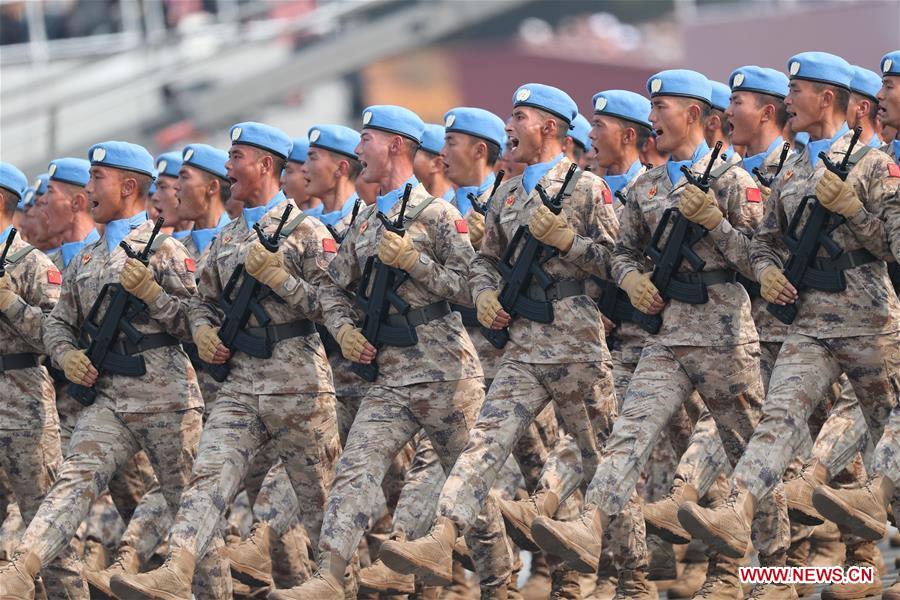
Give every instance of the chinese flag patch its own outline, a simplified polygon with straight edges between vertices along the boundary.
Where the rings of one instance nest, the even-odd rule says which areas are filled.
[[[324,238],[322,242],[323,246],[323,251],[327,253],[337,253],[337,246],[335,240],[330,238]]]
[[[194,273],[196,270],[196,265],[195,261],[191,258],[185,258],[184,261],[185,267],[188,272]]]
[[[604,188],[602,192],[603,200],[604,204],[612,204],[612,196],[611,192],[608,188]]]
[[[900,165],[892,163],[888,167],[888,177],[900,177]]]
[[[464,233],[468,233],[468,229],[467,222],[461,219],[462,220],[455,220],[455,224],[457,232],[461,234]]]
[[[47,279],[48,283],[58,285],[62,283],[61,273],[57,270],[53,269],[48,269],[47,274]]]
[[[754,203],[758,203],[762,201],[761,191],[757,188],[746,188],[746,197],[748,202]]]

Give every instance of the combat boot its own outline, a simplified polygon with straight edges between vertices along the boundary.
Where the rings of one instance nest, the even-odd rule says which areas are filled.
[[[617,586],[617,578],[614,576],[598,574],[596,585],[590,593],[583,598],[586,600],[613,600],[615,597]]]
[[[815,507],[824,517],[848,528],[850,532],[862,538],[874,541],[880,540],[886,534],[887,508],[893,487],[887,479],[877,475],[865,483],[863,487],[852,489],[836,489],[823,485],[817,487],[813,493],[812,500]]]
[[[799,596],[793,586],[789,584],[776,584],[757,584],[747,597],[747,600],[799,600]]]
[[[792,542],[788,550],[786,560],[786,565],[790,567],[803,567],[810,566],[810,553],[812,542],[809,537],[804,537]],[[803,597],[815,593],[816,588],[815,584],[809,583],[799,583],[794,585],[799,597]]]
[[[549,599],[554,600],[577,600],[581,598],[581,588],[578,573],[559,564],[551,573],[551,587]]]
[[[171,552],[163,565],[157,569],[147,573],[137,574],[116,574],[111,578],[110,585],[113,594],[119,598],[155,600],[192,600],[191,584],[195,567],[195,557],[185,550],[176,548]]]
[[[891,548],[900,548],[900,531],[896,531],[889,536],[889,544]]]
[[[481,586],[480,591],[480,600],[508,600],[508,588],[506,582],[498,586]]]
[[[550,570],[545,555],[539,552],[532,555],[530,574],[526,582],[521,589],[521,593],[525,600],[535,600],[539,599],[543,600],[549,596],[551,588]]]
[[[703,508],[693,502],[684,503],[678,510],[678,518],[683,527],[693,536],[699,538],[718,552],[737,559],[745,556],[750,545],[751,524],[755,511],[756,501],[748,491],[733,489],[729,496],[723,504],[714,508]]]
[[[41,568],[41,560],[35,553],[25,552],[14,557],[12,561],[0,570],[0,600],[32,600],[35,595],[35,585],[34,580]]]
[[[671,599],[690,598],[700,589],[706,579],[707,571],[707,562],[689,562],[684,564],[681,576],[667,589],[667,597]]]
[[[659,595],[655,584],[648,578],[647,573],[640,571],[624,570],[618,572],[618,580],[614,600],[657,600]]]
[[[691,536],[682,526],[677,517],[678,508],[685,502],[698,502],[698,492],[692,484],[685,482],[679,478],[674,481],[670,494],[655,502],[643,505],[643,512],[648,534],[652,533],[673,544],[688,544],[691,540]]]
[[[269,593],[268,600],[345,600],[344,584],[347,563],[335,553],[327,552],[322,555],[318,568],[311,578],[299,586],[286,590],[277,590]]]
[[[470,600],[473,595],[473,585],[468,579],[466,571],[459,562],[454,561],[452,570],[453,580],[452,584],[445,588],[441,596],[441,600]],[[542,597],[546,598],[547,594]],[[516,577],[514,572],[513,577]]]
[[[561,559],[578,572],[585,573],[596,573],[599,562],[604,524],[601,510],[594,508],[589,508],[574,521],[557,521],[547,517],[536,517],[532,527],[533,538],[545,553]]]
[[[253,586],[273,586],[271,551],[271,529],[266,522],[256,522],[253,527],[247,539],[237,544],[224,549],[225,555],[229,558],[232,572],[235,578]]]
[[[466,569],[475,573],[476,569],[463,536],[458,536],[453,546],[453,562],[459,562]]]
[[[888,589],[883,592],[882,596],[882,600],[900,600],[900,578],[898,578]]]
[[[419,578],[427,585],[442,586],[449,585],[452,581],[452,569],[453,547],[457,537],[457,529],[453,522],[445,517],[438,517],[430,532],[425,536],[413,541],[388,540],[382,545],[379,558],[390,568],[401,573],[414,575]]]
[[[817,460],[813,460],[812,462],[804,466],[798,477],[785,483],[784,486],[790,519],[804,525],[819,525],[824,522],[824,518],[815,507],[812,500],[813,493],[817,487],[825,484],[828,479],[828,471],[826,466]]]
[[[700,587],[693,596],[693,598],[708,600],[741,600],[744,594],[739,577],[739,560],[715,553],[709,560],[709,565],[705,579]],[[670,590],[669,598],[673,597]]]
[[[129,545],[123,545],[120,548],[112,565],[105,569],[101,570],[89,570],[85,569],[84,576],[88,584],[89,588],[92,592],[99,592],[107,596],[112,596],[110,584],[112,576],[119,574],[137,574],[140,570],[140,558],[137,551]]]
[[[366,593],[389,594],[411,594],[415,592],[415,580],[413,575],[404,575],[389,568],[380,560],[376,560],[372,565],[361,570],[359,587],[361,592]]]
[[[843,584],[831,584],[822,589],[821,600],[851,600],[880,595],[884,589],[878,570],[879,563],[883,563],[880,553],[874,542],[868,541],[856,544],[846,544],[846,559],[844,563],[845,570],[849,567],[854,566],[871,567],[875,573],[874,581],[868,583],[864,582]]]
[[[507,532],[512,540],[522,549],[534,552],[541,550],[532,537],[531,529],[534,519],[540,516],[551,517],[555,514],[559,506],[559,497],[551,491],[539,491],[525,500],[517,501],[507,501],[497,498],[497,503],[503,516]]]
[[[101,543],[93,539],[89,539],[84,542],[83,556],[84,570],[102,571],[108,567],[108,559],[106,547]]]

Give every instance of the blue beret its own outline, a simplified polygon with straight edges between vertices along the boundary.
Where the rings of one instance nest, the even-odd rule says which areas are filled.
[[[900,49],[886,53],[882,58],[880,64],[883,76],[889,75],[894,76],[900,76]]]
[[[444,145],[445,130],[443,126],[434,124],[426,123],[421,142],[420,148],[432,154],[436,155],[440,153]]]
[[[626,120],[647,128],[652,129],[649,119],[651,105],[648,99],[641,95],[630,91],[622,90],[608,90],[599,92],[592,97],[592,102],[595,114],[601,114]]]
[[[154,175],[154,180],[152,181],[150,186],[148,190],[148,196],[153,196],[157,191],[156,177]]]
[[[128,142],[116,141],[108,141],[93,145],[89,148],[88,155],[91,165],[112,167],[118,169],[127,170],[155,177],[155,170],[153,156],[142,146]]]
[[[555,87],[536,83],[528,83],[519,87],[513,95],[513,107],[528,106],[546,111],[562,119],[571,125],[578,113],[577,105],[567,93]]]
[[[695,71],[682,69],[674,69],[660,72],[650,78],[646,85],[651,97],[662,96],[672,96],[692,98],[703,101],[711,105],[712,101],[711,97],[712,91],[710,81],[703,75]]]
[[[788,92],[789,81],[786,75],[774,69],[749,65],[734,70],[729,77],[729,82],[732,91],[745,91],[770,95],[784,99]]]
[[[457,107],[444,114],[444,128],[447,133],[456,132],[478,137],[496,144],[502,148],[506,142],[505,125],[502,119],[490,112],[479,108]]]
[[[291,153],[293,143],[289,136],[280,130],[268,125],[256,122],[242,122],[231,127],[230,136],[233,145],[249,145],[273,154],[283,159],[287,159]]]
[[[182,164],[182,154],[179,152],[167,152],[158,156],[155,163],[157,172],[157,176],[165,176],[173,178],[177,178]]]
[[[589,134],[591,129],[591,125],[585,117],[579,113],[575,118],[570,129],[570,137],[584,149],[587,150],[592,146]]]
[[[323,125],[317,125],[311,128],[308,133],[308,142],[310,147],[315,147],[342,154],[353,159],[357,158],[355,151],[360,141],[360,134],[355,130],[341,125],[325,124]]]
[[[182,154],[182,164],[202,170],[210,174],[223,179],[227,179],[227,172],[225,167],[228,157],[226,152],[218,148],[205,144],[190,144],[183,149]]]
[[[852,66],[841,57],[823,52],[805,52],[792,56],[788,62],[788,71],[791,79],[803,79],[845,88],[849,90],[853,74]]]
[[[34,188],[30,187],[25,187],[25,190],[21,198],[18,202],[16,206],[16,210],[22,211],[27,210],[29,202],[34,198]]]
[[[83,159],[67,157],[53,160],[49,163],[48,170],[49,179],[75,185],[82,187],[86,186],[90,178],[90,163]]]
[[[297,138],[292,141],[292,148],[288,158],[289,161],[302,164],[306,162],[308,158],[308,152],[310,145],[308,138],[304,137],[305,138]]]
[[[404,136],[420,144],[425,130],[425,124],[417,114],[403,107],[391,105],[375,105],[364,109],[362,117],[363,129],[375,129]]]
[[[880,76],[876,73],[870,70],[855,65],[851,65],[853,70],[853,76],[851,80],[850,87],[852,92],[875,99],[882,86],[882,81]]]
[[[39,197],[44,195],[47,190],[49,179],[49,173],[42,173],[37,176],[31,186],[35,191],[35,197]]]
[[[16,195],[17,198],[21,199],[25,193],[28,183],[26,176],[16,167],[9,163],[0,161],[0,186]]]
[[[731,88],[725,84],[714,80],[710,80],[711,90],[711,103],[712,107],[723,112],[726,111],[730,103]]]

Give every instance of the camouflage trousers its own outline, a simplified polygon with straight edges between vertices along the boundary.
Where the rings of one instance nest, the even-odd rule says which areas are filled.
[[[332,393],[261,395],[238,394],[221,391],[204,427],[192,473],[190,486],[184,492],[171,534],[170,546],[187,550],[196,556],[206,556],[210,541],[221,538],[217,534],[226,507],[232,502],[256,454],[269,442],[274,442],[301,509],[300,518],[311,538],[316,539],[320,531],[325,498],[333,477],[335,460],[340,451],[335,408],[335,399]]]
[[[372,516],[372,501],[395,455],[422,429],[431,441],[445,473],[449,471],[465,446],[472,426],[484,399],[483,381],[480,377],[455,381],[426,383],[400,387],[373,385],[368,387],[348,436],[348,440],[337,466],[335,478],[328,500],[319,546],[320,551],[335,552],[349,563]],[[511,572],[511,561],[499,510],[490,499],[465,538],[475,563],[489,572],[479,572],[482,585],[498,585],[506,581]]]

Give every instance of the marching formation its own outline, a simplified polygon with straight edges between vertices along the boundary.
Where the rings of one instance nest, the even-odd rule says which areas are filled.
[[[228,151],[197,143],[156,157],[129,141],[98,142],[81,158],[55,158],[33,184],[11,163],[0,162],[0,600],[116,598],[170,600],[266,597],[275,600],[366,598],[626,598],[791,599],[813,592],[813,586],[789,580],[742,584],[740,567],[868,566],[877,577],[830,583],[821,597],[900,599],[900,582],[880,583],[889,570],[877,547],[900,508],[900,50],[883,56],[880,75],[825,52],[803,52],[787,60],[787,73],[754,65],[734,69],[726,86],[690,69],[665,70],[648,79],[645,93],[604,89],[593,96],[590,120],[560,88],[529,82],[514,91],[508,120],[472,106],[452,108],[438,126],[399,106],[369,106],[358,130],[322,123],[297,140],[269,125],[247,121],[231,126]],[[530,578],[520,589],[523,550],[531,553]]]

